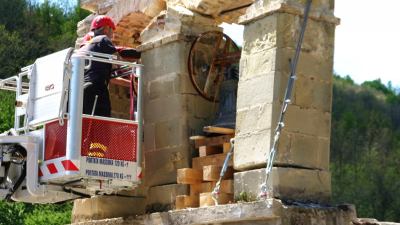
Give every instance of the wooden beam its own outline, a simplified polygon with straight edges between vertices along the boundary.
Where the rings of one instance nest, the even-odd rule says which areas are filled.
[[[192,184],[201,183],[202,181],[202,174],[203,176],[202,170],[189,168],[183,168],[177,170],[177,183],[182,184]]]
[[[218,166],[222,166],[226,157],[227,154],[221,153],[223,154],[218,154],[202,157],[197,157],[192,159],[192,167],[195,169],[202,170],[203,168],[203,166],[214,165]],[[229,166],[233,166],[233,163],[232,156],[229,161]]]
[[[212,191],[215,186],[215,182],[205,182],[198,184],[194,184],[190,185],[190,195],[197,195],[197,197],[200,193],[207,192],[212,192]]]
[[[178,195],[177,197],[176,195],[175,207],[176,209],[180,209],[191,208],[199,207],[199,196],[194,196],[182,195]]]
[[[230,151],[231,147],[231,143],[229,142],[225,143],[223,143],[223,153],[228,153]]]
[[[203,131],[209,133],[226,134],[233,134],[235,133],[235,129],[219,127],[207,126],[203,128]]]
[[[218,181],[220,177],[220,174],[222,167],[220,166],[213,165],[203,166],[203,180],[206,181]],[[233,174],[234,172],[233,167],[229,166],[226,171],[223,178],[221,179],[233,179]]]
[[[223,151],[223,149],[219,146],[200,146],[199,149],[199,156],[202,157],[215,154],[222,153]]]
[[[213,206],[216,204],[212,198],[212,193],[210,192],[206,192],[208,193],[200,193],[200,207]],[[220,193],[218,196],[218,204],[224,204],[233,203],[233,194]]]
[[[211,137],[197,138],[200,136],[192,136],[196,138],[192,139],[190,139],[195,141],[195,148],[199,148],[201,146],[217,146],[222,145],[225,143],[229,143],[231,138],[235,137],[234,136],[233,134],[227,134],[229,135],[224,135],[215,137]]]

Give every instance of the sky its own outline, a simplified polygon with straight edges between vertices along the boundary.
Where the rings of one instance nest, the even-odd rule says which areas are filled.
[[[336,27],[335,42],[334,72],[342,76],[349,75],[356,83],[360,84],[367,80],[381,79],[385,85],[391,80],[393,87],[400,88],[400,66],[400,50],[400,15],[398,11],[400,7],[400,0],[335,0],[335,16],[341,19],[341,23]],[[242,41],[243,27],[237,25],[228,27],[224,25],[224,31],[235,40],[235,42],[241,45]]]

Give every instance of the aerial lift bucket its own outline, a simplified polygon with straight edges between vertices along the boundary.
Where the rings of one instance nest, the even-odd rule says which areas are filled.
[[[33,65],[24,68],[20,74],[9,79],[0,81],[0,88],[12,83],[16,84],[16,105],[14,127],[7,135],[0,136],[0,197],[26,202],[37,203],[45,203],[58,202],[98,194],[110,194],[122,190],[131,190],[141,183],[142,97],[142,65],[130,62],[116,60],[115,56],[92,52],[76,52],[72,49],[66,49],[59,52],[37,59]],[[138,77],[137,111],[135,120],[128,120],[87,115],[82,114],[84,84],[83,77],[85,68],[93,61],[104,62],[132,68],[132,73]],[[29,79],[29,90],[23,89],[22,81]]]

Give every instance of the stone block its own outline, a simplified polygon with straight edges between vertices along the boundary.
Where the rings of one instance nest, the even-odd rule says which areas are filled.
[[[146,211],[147,213],[161,211],[166,211],[170,210],[175,209],[175,200],[176,196],[181,195],[188,195],[189,193],[189,185],[181,184],[171,184],[169,185],[165,185],[152,187],[149,189],[147,201],[146,206]]]
[[[185,107],[185,96],[181,95],[173,95],[164,98],[160,98],[150,101],[145,101],[147,100],[145,97],[144,108],[144,118],[146,123],[154,123],[172,120],[172,119],[185,117],[186,113]]]
[[[218,103],[208,101],[199,95],[185,95],[187,96],[187,100],[188,108],[187,108],[189,115],[194,117],[196,118],[213,119],[216,117],[218,110]]]
[[[273,104],[260,104],[249,108],[241,109],[237,110],[236,117],[236,132],[235,132],[237,136],[241,136],[255,132],[263,130],[269,129],[273,126],[272,121],[272,110]]]
[[[331,113],[321,111],[313,109],[306,109],[295,105],[291,105],[288,109],[285,118],[285,130],[289,132],[299,133],[307,135],[330,138],[331,117]]]
[[[269,151],[270,146],[271,142],[271,130],[267,129],[242,136],[237,135],[235,138],[235,145],[233,161],[235,170],[245,170],[250,169],[259,168],[265,164],[266,160],[266,155]]]
[[[283,129],[280,139],[278,147],[278,151],[275,160],[275,165],[293,166],[316,169],[324,170],[329,171],[330,144],[330,139],[321,137],[305,135],[298,133],[290,133],[284,130]]]
[[[199,95],[197,91],[195,89],[190,79],[189,74],[177,74],[176,81],[175,83],[174,81],[174,89],[176,92],[177,93],[182,94],[186,94]]]
[[[259,104],[272,103],[274,98],[275,78],[272,72],[268,74],[264,74],[253,78],[248,80],[239,80],[238,88],[237,109],[241,109]]]
[[[182,146],[171,148],[161,149],[156,151],[146,152],[144,153],[145,167],[145,174],[144,181],[145,185],[151,187],[156,186],[176,183],[177,177],[177,169],[184,168],[188,168],[190,165],[191,157],[191,153],[190,149],[188,145],[180,145]]]
[[[315,55],[305,51],[300,52],[299,60],[297,66],[296,74],[302,76],[329,83],[331,83],[333,79],[332,73],[333,67],[333,52],[329,56],[328,54],[322,55]],[[293,58],[295,53],[294,49],[286,48],[281,48],[277,51],[276,60],[276,71],[280,72],[288,77],[290,73],[290,63],[289,59]]]
[[[308,21],[302,45],[302,49],[306,51],[320,56],[329,55],[333,52],[334,44],[335,24],[328,23],[314,20],[310,19]],[[297,15],[286,13],[277,13],[277,44],[276,42],[278,48],[288,48],[295,49],[296,47],[300,32],[301,22],[302,24],[303,19]],[[318,39],[318,41],[314,40]]]
[[[273,48],[277,48],[277,28],[278,14],[272,14],[271,16],[265,17],[261,19],[248,24],[244,28],[243,39],[243,43],[242,54],[251,55],[260,52],[267,51]]]
[[[181,74],[188,74],[187,69],[187,64],[181,62],[185,62],[189,54],[189,50],[192,42],[180,41],[176,41],[161,46],[157,48],[150,49],[146,51],[142,52],[141,59],[144,66],[144,84],[166,74],[176,73]]]
[[[143,125],[144,131],[144,151],[146,152],[150,151],[154,151],[156,149],[155,140],[155,124],[153,123],[147,123]]]
[[[240,80],[244,81],[250,79],[257,77],[261,75],[270,74],[275,71],[277,61],[276,63],[277,48],[273,48],[266,50],[257,52],[253,54],[249,55],[242,53],[240,61]]]
[[[298,133],[291,133],[283,130],[280,139],[274,164],[277,165],[292,166],[325,170],[329,170],[329,138],[325,137],[311,136]],[[236,170],[245,170],[247,169],[264,167],[266,164],[266,157],[270,150],[272,143],[274,134],[270,134],[270,130],[264,130],[257,133],[252,133],[248,135],[240,136],[236,136],[235,141],[235,146],[234,165]]]
[[[294,97],[293,104],[300,107],[305,108],[309,108],[321,111],[330,113],[332,105],[332,83],[325,82],[317,79],[318,78],[312,77],[302,76],[298,76],[298,78],[296,81],[296,88],[293,93]]]
[[[268,186],[271,187],[273,197],[283,199],[287,199],[301,201],[312,201],[322,203],[329,203],[331,195],[331,178],[330,173],[326,171],[292,168],[274,167],[268,182]],[[248,171],[235,173],[234,176],[235,199],[247,198],[243,200],[256,200],[260,192],[260,188],[265,179],[265,169],[257,169]]]
[[[162,97],[167,97],[176,93],[174,89],[176,77],[177,73],[176,75],[175,73],[168,76],[162,76],[152,81],[148,82],[148,85],[149,99],[152,100]]]
[[[103,219],[109,218],[135,216],[136,215],[144,214],[145,210],[145,198],[130,197],[110,196],[96,196],[91,198],[85,199],[81,199],[75,200],[72,212],[72,223]]]
[[[169,148],[178,146],[188,142],[189,135],[187,133],[187,123],[185,119],[180,118],[176,118],[167,121],[159,122],[155,123],[155,132],[154,136],[155,142],[155,146],[156,150],[165,148]]]

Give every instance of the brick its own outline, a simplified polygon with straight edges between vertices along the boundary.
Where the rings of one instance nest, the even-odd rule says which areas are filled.
[[[331,174],[327,171],[292,168],[273,167],[272,173],[269,180],[268,186],[271,187],[273,197],[282,199],[286,199],[302,201],[314,201],[322,203],[326,203],[330,202],[331,192]],[[265,169],[258,169],[242,172],[234,173],[235,199],[241,201],[244,195],[247,199],[251,201],[256,200],[260,192],[260,188],[265,179]]]
[[[183,145],[179,147],[170,148],[149,152],[144,152],[145,166],[145,172],[146,176],[144,179],[145,185],[150,186],[148,187],[163,185],[176,183],[177,177],[177,169],[184,168],[188,168],[190,164],[191,156],[187,145]]]

